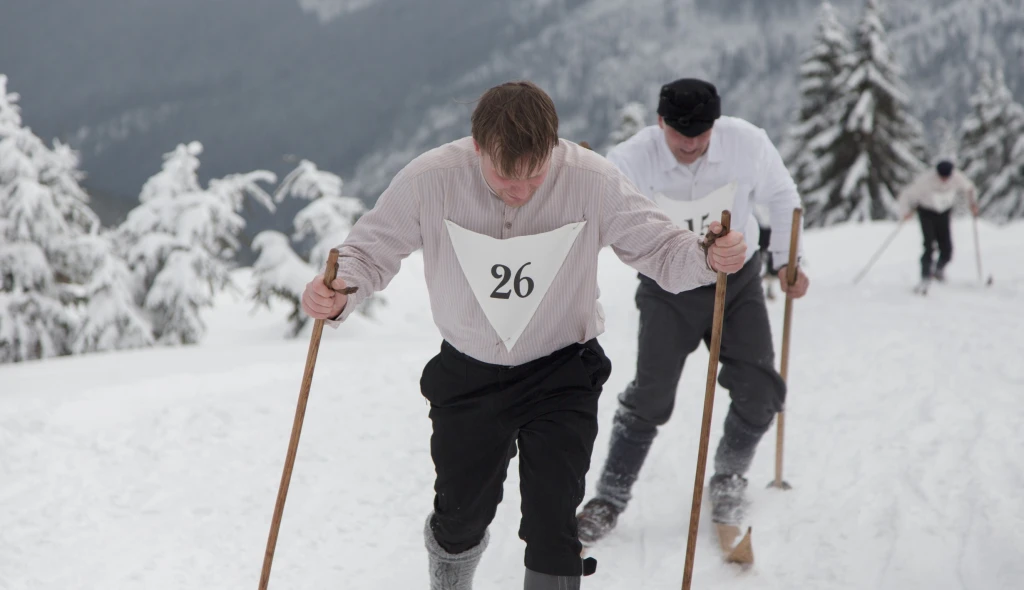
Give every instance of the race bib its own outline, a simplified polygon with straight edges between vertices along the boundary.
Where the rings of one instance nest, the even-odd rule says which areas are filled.
[[[586,221],[576,222],[542,234],[510,238],[502,240],[470,231],[450,221],[445,220],[449,236],[462,269],[486,317],[509,351],[513,348],[538,308]]]
[[[661,193],[656,193],[653,200],[670,218],[680,229],[686,229],[704,236],[708,231],[712,221],[721,221],[721,214],[723,210],[733,211],[734,202],[737,185],[734,181],[713,191],[708,195],[698,200],[688,201],[673,200]]]

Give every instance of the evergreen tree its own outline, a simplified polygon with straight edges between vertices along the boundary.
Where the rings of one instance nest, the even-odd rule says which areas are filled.
[[[288,237],[276,231],[263,231],[254,238],[253,247],[260,253],[253,266],[255,283],[252,298],[258,303],[269,307],[272,298],[279,298],[291,304],[289,319],[289,335],[296,336],[309,319],[301,309],[301,295],[308,280],[323,270],[330,250],[343,242],[357,219],[366,209],[360,200],[342,195],[343,179],[332,173],[320,170],[310,161],[302,159],[297,168],[283,179],[274,196],[278,203],[289,197],[310,200],[309,204],[298,212],[293,222],[294,227],[293,242],[304,246],[305,256],[301,256],[294,251]],[[373,308],[384,301],[377,294],[363,302],[358,311],[371,316]]]
[[[921,124],[910,114],[910,99],[887,45],[877,1],[867,0],[864,14],[857,31],[854,51],[845,61],[848,72],[838,86],[841,94],[833,106],[838,109],[840,125],[828,129],[817,136],[807,146],[818,155],[818,171],[801,187],[807,210],[808,226],[830,225],[838,222],[893,218],[899,216],[896,195],[922,169],[924,153]]]
[[[960,161],[960,148],[956,125],[951,124],[946,118],[938,118],[934,124],[935,132],[935,148],[931,150],[932,156],[930,160],[934,163],[944,160],[947,160],[955,163]]]
[[[259,254],[253,265],[253,289],[252,298],[257,304],[270,308],[273,299],[279,299],[289,304],[288,327],[287,336],[296,337],[309,320],[301,307],[301,297],[306,284],[310,279],[323,270],[314,268],[293,251],[289,237],[277,231],[267,230],[256,235],[252,241],[252,248]]]
[[[70,345],[72,354],[91,352],[137,348],[151,346],[154,342],[152,327],[145,314],[134,301],[135,281],[126,263],[118,255],[111,234],[88,234],[75,238],[72,248],[63,251],[64,256],[63,265],[68,271],[73,284],[73,298],[81,314],[76,333]]]
[[[836,104],[842,94],[839,84],[846,75],[851,45],[846,30],[839,21],[831,4],[824,2],[820,9],[813,44],[800,66],[800,103],[796,123],[790,127],[780,149],[799,188],[818,186],[822,171],[819,151],[810,147],[822,142],[818,137],[827,136],[841,125],[840,120],[843,113]]]
[[[961,126],[962,161],[961,166],[965,174],[975,182],[979,190],[979,204],[982,215],[995,221],[1004,221],[1024,217],[1024,127],[1024,107],[1015,101],[1004,80],[1001,71],[997,70],[995,76],[986,71],[975,94],[971,99],[971,110]]]
[[[151,341],[147,325],[132,302],[123,299],[127,288],[122,263],[113,255],[105,238],[99,235],[99,221],[88,205],[88,197],[81,187],[77,153],[58,141],[51,149],[22,124],[17,95],[6,91],[7,77],[0,75],[0,362],[12,362],[99,350],[147,345]]]
[[[239,247],[239,237],[246,223],[240,213],[246,195],[274,211],[272,199],[258,183],[275,181],[276,177],[269,171],[257,171],[211,180],[205,189],[201,187],[197,175],[202,144],[194,142],[180,145],[172,152],[165,154],[162,169],[145,183],[140,193],[140,205],[131,211],[118,230],[118,242],[137,282],[136,299],[149,314],[157,341],[167,344],[190,344],[198,342],[206,331],[199,312],[212,305],[215,293],[233,286],[229,273],[230,263]]]
[[[605,154],[613,147],[625,141],[637,133],[647,125],[646,120],[648,115],[647,108],[641,102],[629,102],[619,111],[619,125],[609,136],[608,140],[609,142],[604,151]]]

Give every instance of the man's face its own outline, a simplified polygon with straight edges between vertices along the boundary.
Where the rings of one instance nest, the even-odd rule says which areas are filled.
[[[474,141],[475,148],[480,157],[483,176],[489,186],[503,203],[510,207],[521,207],[529,201],[544,182],[549,170],[550,156],[535,170],[524,174],[519,178],[512,178],[506,177],[499,173],[489,155],[480,149],[479,145]]]
[[[707,151],[714,127],[695,137],[687,137],[664,122],[663,118],[659,116],[659,126],[663,129],[667,145],[674,156],[680,164],[692,164]]]

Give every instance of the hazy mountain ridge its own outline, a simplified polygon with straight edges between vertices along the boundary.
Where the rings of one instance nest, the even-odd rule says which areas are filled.
[[[792,119],[797,99],[797,67],[813,30],[818,3],[800,0],[772,3],[774,11],[768,14],[763,3],[750,1],[590,0],[528,40],[460,78],[451,93],[471,97],[490,84],[509,78],[529,77],[550,91],[561,111],[563,136],[601,144],[615,126],[618,108],[632,100],[647,104],[653,114],[658,87],[665,81],[683,76],[705,77],[716,82],[723,96],[725,111],[752,120],[778,139]],[[933,0],[910,3],[891,2],[884,6],[892,46],[929,134],[939,116],[959,124],[984,63],[1003,68],[1016,95],[1024,95],[1024,77],[1014,65],[1024,42],[1024,4],[1020,0]],[[394,137],[387,149],[374,152],[360,162],[349,186],[365,196],[379,193],[396,170],[422,149],[467,133],[469,106],[444,103],[433,106],[427,121],[413,132]],[[834,3],[852,36],[863,4],[858,0],[838,0]]]
[[[552,93],[562,117],[562,135],[600,145],[616,124],[619,107],[632,100],[653,107],[659,84],[682,75],[705,76],[720,86],[726,111],[755,121],[778,139],[791,119],[796,100],[796,67],[811,38],[818,1],[802,0],[532,0],[505,5],[462,0],[295,0],[223,0],[214,3],[184,0],[173,3],[96,0],[85,5],[65,0],[37,3],[15,0],[0,21],[0,71],[10,75],[10,89],[21,93],[25,122],[44,138],[60,137],[80,149],[95,207],[110,222],[134,206],[140,185],[160,168],[160,156],[182,141],[200,140],[205,146],[200,173],[204,178],[262,168],[284,175],[303,157],[346,178],[346,192],[372,202],[400,167],[425,149],[467,133],[472,102],[488,85],[511,78],[531,77]],[[984,62],[1001,66],[1017,98],[1024,99],[1024,73],[1016,65],[1024,53],[1024,0],[891,0],[884,6],[892,45],[927,127],[939,116],[959,123]],[[844,25],[854,28],[862,6],[861,0],[834,0]],[[290,218],[252,217],[252,228],[288,225]]]

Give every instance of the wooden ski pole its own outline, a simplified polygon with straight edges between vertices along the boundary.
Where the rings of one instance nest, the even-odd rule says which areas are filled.
[[[791,230],[789,257],[787,267],[786,281],[788,286],[792,286],[796,282],[797,274],[797,255],[801,225],[802,210],[799,208],[794,209]],[[785,302],[784,320],[780,368],[780,374],[784,382],[788,383],[788,368],[793,298],[787,292]],[[784,441],[785,411],[780,411],[777,417],[777,441],[775,471],[775,480],[768,486],[785,490],[792,489],[790,485],[782,479]]]
[[[708,451],[715,390],[719,360],[724,314],[727,280],[727,275],[723,272],[718,272],[717,277],[711,341],[709,345],[710,354],[696,471],[686,551],[682,589],[689,590],[691,585],[697,535],[698,531]],[[723,236],[729,232],[732,214],[727,210],[722,212],[722,231],[718,237]]]
[[[310,342],[295,415],[282,476],[273,514],[259,585],[259,590],[266,590],[269,582],[269,578],[279,530],[296,455],[298,445],[324,324],[324,320],[315,320]],[[324,284],[330,287],[336,276],[339,253],[338,249],[331,249],[324,274]],[[356,287],[345,288],[341,293],[348,294],[356,292]]]
[[[976,262],[979,281],[980,282],[987,286],[992,285],[993,281],[992,275],[988,276],[987,282],[984,278],[981,259],[979,235],[976,215],[972,215],[973,230],[976,255]]]
[[[855,277],[853,283],[856,284],[866,275],[869,270],[882,254],[888,247],[904,225],[905,220],[901,219],[895,229],[887,238],[880,248],[873,256],[864,269],[859,272]]]
[[[983,282],[983,276],[980,253],[980,243],[978,234],[977,221],[976,216],[972,216],[973,233],[976,256],[976,263],[979,282]]]

